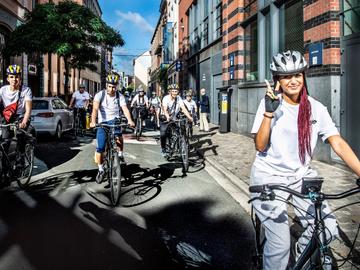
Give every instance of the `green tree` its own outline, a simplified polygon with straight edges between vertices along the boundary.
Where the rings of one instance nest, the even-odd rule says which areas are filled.
[[[43,54],[50,53],[54,53],[63,58],[65,65],[65,94],[67,94],[69,72],[71,67],[81,69],[88,68],[94,71],[97,67],[92,63],[100,60],[100,53],[99,48],[104,47],[108,49],[118,46],[124,46],[124,41],[119,32],[107,25],[101,18],[97,16],[88,8],[67,0],[56,5],[51,3],[36,5],[32,12],[26,13],[24,23],[16,28],[11,34],[5,48],[3,53],[8,56],[17,55],[24,53],[28,54],[35,53]]]

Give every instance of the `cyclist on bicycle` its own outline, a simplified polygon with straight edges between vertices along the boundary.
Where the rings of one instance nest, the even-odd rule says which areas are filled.
[[[115,74],[109,74],[106,78],[106,90],[99,91],[94,98],[90,127],[94,128],[97,122],[111,125],[115,123],[115,120],[123,115],[125,116],[130,126],[134,127],[135,125],[131,118],[131,115],[127,107],[124,96],[116,89],[119,82],[119,75]],[[101,183],[104,177],[104,169],[103,165],[104,161],[104,153],[106,150],[106,141],[107,137],[104,128],[99,128],[96,135],[97,145],[95,155],[95,160],[98,165],[99,170],[96,179],[96,183]],[[122,161],[124,161],[123,152],[123,140],[121,127],[116,130],[116,141],[119,148],[118,154]]]
[[[84,130],[86,126],[86,112],[89,104],[90,96],[88,92],[86,91],[84,83],[79,85],[79,90],[74,92],[71,99],[69,107],[74,109],[74,123],[75,123],[78,112],[79,113],[82,126]]]
[[[150,105],[150,106],[155,112],[155,116],[157,120],[157,125],[158,129],[160,127],[159,120],[160,113],[161,103],[160,97],[156,95],[156,92],[152,92],[152,96],[149,101]]]
[[[251,170],[250,185],[258,185],[274,183],[283,184],[300,192],[303,177],[313,177],[318,174],[309,166],[312,158],[318,137],[330,144],[332,148],[356,174],[360,177],[360,162],[350,147],[340,135],[325,106],[313,98],[309,96],[305,78],[305,71],[308,65],[305,59],[298,51],[287,51],[274,56],[270,66],[275,87],[275,93],[267,81],[267,91],[264,99],[260,102],[251,133],[255,134],[256,157]],[[264,248],[263,269],[286,269],[288,263],[290,251],[290,236],[286,202],[277,200],[264,202],[257,200],[252,203],[255,211],[265,229],[266,241]],[[306,200],[294,197],[295,214],[299,217],[305,230],[296,244],[296,250],[299,256],[304,249],[313,231],[314,215],[314,207],[310,200]],[[326,235],[328,241],[338,234],[336,218],[330,214],[324,221],[327,228]],[[324,201],[322,215],[324,216],[330,212],[328,204]],[[274,192],[279,196],[287,198],[286,192]]]
[[[22,85],[21,80],[21,68],[19,65],[13,64],[6,69],[8,85],[6,85],[0,88],[0,107],[2,118],[2,123],[7,124],[17,122],[19,123],[19,128],[24,130],[30,133],[33,133],[33,130],[30,125],[30,120],[32,108],[32,92],[30,88]],[[9,147],[11,140],[14,135],[10,130],[10,128],[2,128],[2,139],[7,142],[6,147],[7,149]],[[19,149],[22,154],[25,152],[26,137],[23,133],[19,133],[18,136]],[[23,163],[23,154],[21,157]]]
[[[149,107],[149,103],[148,98],[145,94],[145,92],[142,86],[140,85],[137,90],[137,94],[136,94],[131,102],[131,106],[133,115],[133,119],[136,121],[137,120],[138,110],[140,110],[140,114],[142,119],[142,125],[144,126],[145,124],[144,119],[146,118],[147,110]]]
[[[163,98],[162,103],[163,112],[165,116],[166,120],[160,123],[160,131],[161,151],[161,155],[166,157],[166,152],[165,148],[166,144],[166,139],[169,135],[169,125],[172,123],[168,122],[172,119],[174,120],[177,118],[180,111],[188,118],[190,122],[194,121],[186,108],[182,99],[179,95],[179,87],[176,83],[168,86],[168,89],[171,93]]]
[[[196,126],[197,115],[198,109],[195,101],[192,98],[193,96],[193,92],[190,88],[187,92],[186,90],[186,97],[183,101],[187,109],[192,116],[193,120],[193,122]],[[193,136],[193,132],[192,123],[190,126],[190,133],[191,137]]]

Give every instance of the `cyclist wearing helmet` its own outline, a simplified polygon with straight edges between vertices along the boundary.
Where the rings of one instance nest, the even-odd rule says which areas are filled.
[[[94,98],[90,127],[95,127],[98,119],[98,123],[114,124],[116,118],[120,118],[123,112],[130,126],[134,128],[134,123],[131,118],[131,116],[126,104],[124,96],[116,89],[119,81],[119,76],[116,74],[109,74],[106,79],[106,90],[99,91]],[[103,166],[104,160],[104,155],[107,137],[104,129],[99,128],[96,135],[97,145],[95,155],[95,160],[98,165],[99,170],[96,179],[96,183],[102,183],[104,176],[104,170]],[[123,161],[123,141],[121,128],[116,129],[117,143],[119,149],[118,155]]]
[[[156,92],[152,92],[152,96],[149,101],[150,105],[155,112],[157,121],[157,125],[158,129],[160,127],[159,120],[161,104],[161,100],[160,100],[159,96],[156,95]]]
[[[305,59],[298,51],[288,51],[275,55],[270,66],[275,87],[275,93],[267,81],[267,91],[264,99],[260,102],[251,133],[255,134],[256,157],[251,170],[250,185],[259,185],[271,183],[283,184],[300,192],[303,177],[312,177],[318,174],[309,166],[318,137],[330,144],[332,148],[356,174],[360,177],[360,162],[350,147],[340,135],[325,106],[313,98],[309,96],[305,78],[305,71],[308,65]],[[282,202],[278,200],[270,201],[254,201],[253,206],[264,227],[267,240],[264,247],[263,268],[281,270],[287,267],[290,251],[290,236],[286,203],[283,201],[287,199],[286,193],[280,192],[274,192],[279,196],[285,198]],[[297,256],[301,254],[309,240],[312,230],[314,207],[310,201],[295,197],[291,200],[295,208],[295,213],[300,219],[305,230],[296,243]],[[326,236],[328,241],[338,234],[336,219],[330,212],[329,205],[325,201],[322,216],[329,214],[324,220],[326,228]],[[251,194],[255,197],[259,194]]]
[[[192,116],[194,124],[196,124],[197,113],[198,109],[195,101],[192,99],[193,95],[193,92],[190,88],[187,92],[186,90],[186,97],[183,101],[185,105],[185,106],[189,112]],[[190,134],[192,137],[193,133],[192,124],[190,127]]]
[[[2,121],[4,124],[13,123],[17,120],[19,123],[19,128],[27,130],[29,132],[31,132],[30,120],[32,108],[32,92],[30,88],[21,84],[21,66],[14,64],[8,67],[6,71],[7,75],[7,80],[9,84],[4,86],[0,88],[0,100]],[[12,135],[9,128],[2,128],[2,137],[7,143],[6,147],[8,147],[10,143]],[[18,134],[20,151],[23,153],[25,152],[26,137],[21,133]]]
[[[180,111],[188,118],[190,122],[194,121],[186,108],[182,99],[179,95],[179,87],[176,83],[168,86],[169,94],[164,97],[162,101],[163,111],[167,122],[160,122],[160,131],[161,151],[161,155],[166,157],[165,145],[166,147],[166,139],[168,135],[169,127],[169,120],[177,118]]]
[[[74,112],[74,122],[78,113],[80,113],[80,117],[83,129],[86,127],[86,114],[87,108],[89,104],[90,96],[88,92],[86,91],[84,83],[79,85],[79,90],[74,92],[71,99],[69,107],[71,108],[75,107]]]
[[[140,85],[137,90],[137,93],[131,102],[131,105],[133,118],[136,122],[138,111],[136,110],[140,109],[141,117],[143,119],[142,123],[143,127],[145,124],[144,119],[146,118],[147,110],[149,107],[148,97],[145,94],[145,92],[142,86]]]

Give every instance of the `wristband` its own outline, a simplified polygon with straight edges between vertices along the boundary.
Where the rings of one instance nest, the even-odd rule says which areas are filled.
[[[270,119],[274,118],[274,116],[270,116],[264,113],[263,116],[267,118],[271,118]]]

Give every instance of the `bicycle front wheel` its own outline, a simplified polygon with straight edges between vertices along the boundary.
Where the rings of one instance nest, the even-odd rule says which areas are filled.
[[[24,164],[21,164],[22,168],[17,179],[18,186],[21,188],[25,188],[28,184],[31,178],[33,170],[34,160],[34,145],[29,143],[25,145],[25,151],[23,159],[20,161]]]
[[[114,151],[110,157],[109,166],[109,180],[111,195],[111,202],[113,206],[117,206],[119,202],[121,190],[121,167],[120,158],[118,157],[117,152]]]
[[[187,172],[189,167],[188,150],[188,145],[185,137],[183,136],[182,135],[180,142],[181,145],[180,145],[182,161],[183,169],[184,172]]]

